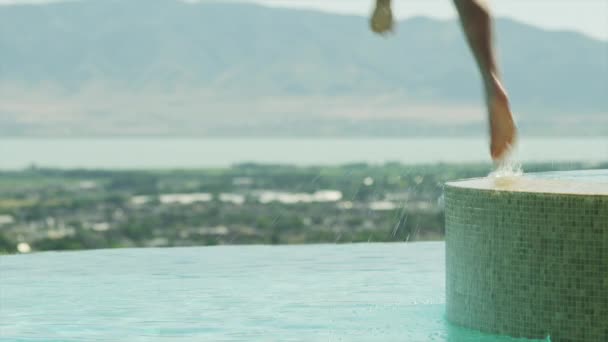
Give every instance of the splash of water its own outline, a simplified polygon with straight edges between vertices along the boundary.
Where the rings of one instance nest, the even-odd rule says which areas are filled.
[[[518,144],[516,142],[510,146],[503,159],[496,161],[494,165],[495,169],[488,175],[488,178],[492,178],[498,181],[516,177],[522,176],[524,172],[523,171],[521,162],[517,161]]]
[[[491,172],[487,177],[491,178],[519,177],[523,175],[523,171],[522,164],[518,162],[511,159],[506,159],[499,162],[495,164],[495,170]]]

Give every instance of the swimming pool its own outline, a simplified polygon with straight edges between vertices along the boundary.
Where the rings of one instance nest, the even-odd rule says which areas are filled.
[[[0,256],[0,341],[33,341],[50,340],[73,341],[397,341],[503,342],[524,340],[482,334],[447,324],[445,316],[445,244],[440,242],[379,244],[282,246],[249,246],[158,249],[131,249]]]

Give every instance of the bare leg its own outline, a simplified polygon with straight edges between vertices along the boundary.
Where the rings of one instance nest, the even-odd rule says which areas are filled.
[[[516,128],[514,124],[507,94],[502,84],[493,47],[492,30],[492,21],[486,0],[454,0],[464,31],[481,73],[485,89],[491,138],[491,155],[494,160],[499,160],[505,157],[514,142],[516,135]]]

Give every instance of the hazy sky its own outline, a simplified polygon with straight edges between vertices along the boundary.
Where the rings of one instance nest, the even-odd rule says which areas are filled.
[[[550,29],[564,29],[575,30],[603,40],[608,40],[608,0],[489,0],[491,6],[498,15],[509,17],[535,25]],[[248,1],[291,7],[303,7],[320,9],[335,12],[365,14],[369,13],[373,0],[250,0]],[[444,18],[455,17],[455,12],[451,0],[393,0],[395,11],[400,18],[404,18],[414,15],[423,15]]]
[[[608,0],[490,0],[491,6],[498,15],[509,17],[544,28],[553,29],[565,29],[578,31],[596,38],[608,40]],[[286,7],[310,8],[333,12],[367,15],[370,11],[373,0],[240,0],[244,2],[253,2]],[[441,18],[449,18],[455,15],[451,0],[393,0],[395,4],[395,10],[399,18],[404,18],[414,15],[423,15]],[[46,2],[50,0],[0,0],[0,4],[35,2]]]

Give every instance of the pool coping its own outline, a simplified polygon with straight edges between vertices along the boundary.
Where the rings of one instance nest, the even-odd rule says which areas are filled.
[[[565,179],[561,180],[553,179],[545,179],[537,177],[543,173],[532,173],[533,177],[526,177],[526,175],[518,176],[490,177],[492,176],[475,178],[446,182],[445,186],[451,188],[458,188],[485,191],[491,191],[515,193],[528,193],[558,195],[591,196],[608,196],[608,182],[596,181]]]

